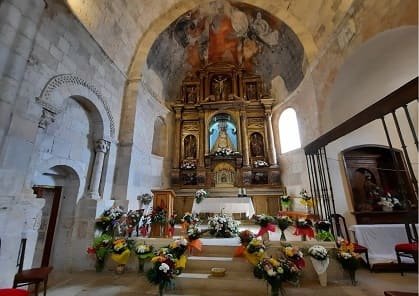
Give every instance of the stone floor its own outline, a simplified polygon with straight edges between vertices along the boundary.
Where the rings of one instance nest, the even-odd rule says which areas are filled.
[[[346,274],[329,274],[328,287],[321,287],[317,281],[309,280],[307,275],[303,277],[299,287],[295,287],[284,283],[283,295],[288,296],[369,296],[383,296],[385,290],[393,290],[418,293],[418,275],[415,271],[407,273],[403,276],[397,272],[370,272],[365,266],[356,271],[357,285],[353,286],[349,278]],[[112,270],[107,270],[101,273],[97,273],[93,270],[74,273],[64,273],[54,270],[50,277],[47,294],[49,296],[86,296],[90,295],[113,296],[158,295],[158,287],[150,285],[143,274],[138,274],[132,266],[123,275],[116,275]],[[181,291],[182,279],[178,279],[178,287],[166,291],[164,295],[168,295],[233,296],[237,295],[244,296],[270,295],[265,283],[259,286],[259,282],[264,280],[248,281],[241,277],[232,279],[224,278],[201,281],[190,286],[186,293]],[[275,232],[270,235],[271,242],[279,241],[280,232]],[[290,242],[300,239],[294,236],[290,230],[286,235]],[[232,292],[233,286],[242,286],[241,292]],[[258,292],[250,292],[250,285],[254,286]],[[329,270],[329,273],[339,272],[344,273],[344,270],[334,271]],[[253,226],[245,225],[246,230]],[[239,243],[232,241],[232,245]],[[250,229],[254,232],[258,229]]]
[[[158,295],[157,288],[149,284],[144,275],[140,275],[135,272],[128,272],[122,275],[117,275],[111,272],[107,272],[98,274],[93,271],[87,271],[78,273],[66,274],[52,273],[49,286],[47,293],[48,296],[93,296],[97,295],[104,296],[123,296],[146,295]],[[310,296],[383,296],[385,290],[393,290],[411,292],[418,292],[418,278],[417,273],[407,273],[403,276],[398,273],[375,273],[363,268],[358,270],[356,276],[358,281],[356,286],[352,286],[349,279],[335,282],[329,282],[327,287],[320,287],[317,283],[311,282],[305,282],[301,283],[300,287],[294,287],[287,284],[284,285],[284,295],[289,296]],[[222,287],[210,285],[207,286],[203,285],[199,290],[195,289],[186,295],[209,295],[224,296],[249,295],[245,293],[236,294],[224,291],[220,293]],[[176,289],[166,291],[165,295],[183,295],[177,293]],[[269,295],[266,290],[259,295]],[[236,283],[240,286],[240,280]],[[257,296],[252,292],[251,296]]]

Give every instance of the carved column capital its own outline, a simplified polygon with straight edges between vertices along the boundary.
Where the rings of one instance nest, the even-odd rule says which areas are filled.
[[[97,152],[101,152],[105,154],[107,153],[110,147],[110,142],[107,141],[103,139],[100,139],[96,141],[95,151]]]
[[[56,121],[55,120],[56,113],[50,110],[43,108],[42,110],[42,114],[39,121],[38,126],[40,128],[44,129],[50,124]]]

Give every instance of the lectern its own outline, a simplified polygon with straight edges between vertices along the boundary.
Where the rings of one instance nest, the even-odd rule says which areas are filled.
[[[163,231],[162,236],[160,230],[160,225],[156,224],[157,223],[152,223],[151,228],[151,237],[169,237],[168,219],[172,216],[173,212],[174,199],[175,195],[174,191],[170,189],[154,189],[150,191],[152,191],[153,195],[153,209],[160,207],[167,209],[167,221],[163,227]]]

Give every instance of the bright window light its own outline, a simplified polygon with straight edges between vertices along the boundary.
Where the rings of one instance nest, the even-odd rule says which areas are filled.
[[[279,119],[279,133],[280,137],[281,153],[285,153],[296,149],[301,148],[300,136],[299,131],[296,113],[294,109],[290,108],[286,108],[282,113]]]

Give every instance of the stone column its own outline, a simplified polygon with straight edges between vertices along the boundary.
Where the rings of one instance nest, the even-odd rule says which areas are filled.
[[[180,154],[180,145],[181,123],[182,115],[181,110],[182,112],[182,106],[174,106],[175,114],[175,129],[174,142],[175,148],[173,151],[173,163],[172,165],[174,169],[178,169],[180,160],[179,158]]]
[[[243,158],[243,166],[245,167],[249,167],[249,146],[247,132],[247,120],[246,111],[242,110],[244,111],[240,111],[240,115],[242,136],[242,140]]]
[[[110,144],[109,142],[103,139],[100,139],[96,141],[95,152],[96,152],[94,164],[93,166],[91,180],[89,188],[89,197],[93,198],[94,199],[98,199],[100,198],[99,189],[103,168],[104,161],[105,155],[108,152]]]
[[[272,114],[270,110],[268,111],[265,110],[266,123],[268,140],[268,147],[269,161],[271,166],[277,166],[277,162],[276,151],[274,144],[274,140],[272,124],[271,118],[272,120]]]
[[[261,101],[265,108],[265,122],[267,134],[268,153],[269,161],[271,167],[275,167],[277,166],[277,162],[276,151],[274,143],[274,138],[272,124],[272,109],[271,111],[273,100],[271,99],[262,99]]]

